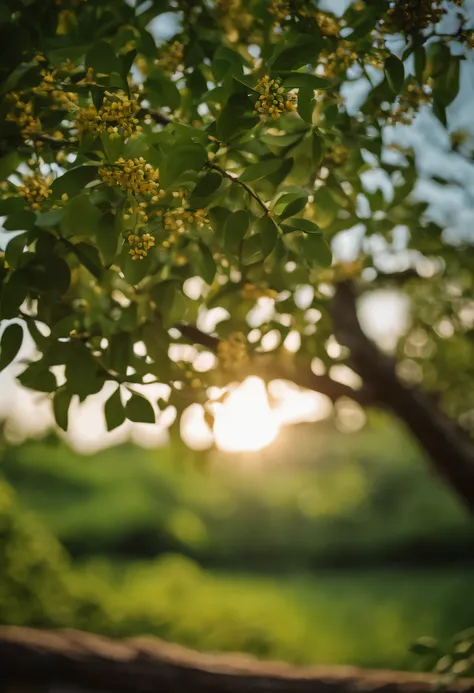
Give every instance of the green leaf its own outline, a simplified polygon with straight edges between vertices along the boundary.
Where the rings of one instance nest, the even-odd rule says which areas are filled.
[[[206,149],[202,145],[195,143],[189,144],[178,144],[173,147],[166,158],[164,167],[160,168],[160,175],[161,183],[165,188],[172,187],[183,174],[188,171],[198,171],[202,169],[208,157]]]
[[[321,235],[308,235],[303,240],[303,245],[306,261],[311,265],[326,267],[330,266],[332,262],[332,253],[329,245],[325,238]]]
[[[220,188],[222,181],[222,176],[214,171],[210,171],[203,176],[198,182],[190,198],[190,203],[192,204],[194,198],[206,198],[210,196]]]
[[[314,90],[311,88],[304,87],[299,89],[298,96],[298,100],[297,111],[301,118],[312,125],[313,112],[315,107],[314,94]]]
[[[227,220],[232,213],[226,208],[220,206],[216,206],[209,209],[208,215],[210,222],[211,227],[216,237],[220,240],[224,238],[225,226]]]
[[[277,171],[281,168],[283,163],[281,159],[274,158],[262,161],[249,165],[240,176],[240,180],[243,182],[252,182],[264,178]]]
[[[424,79],[423,77],[426,65],[426,52],[424,47],[420,45],[414,52],[414,63],[415,75],[419,83],[423,85]]]
[[[65,293],[70,286],[71,275],[68,263],[64,259],[53,254],[45,255],[37,253],[35,257],[32,253],[30,258],[27,254],[23,256],[29,260],[21,271],[25,274],[28,286],[35,292],[59,296]]]
[[[38,71],[38,64],[36,60],[33,60],[29,62],[22,63],[15,68],[8,76],[3,83],[0,93],[6,93],[12,90],[21,83],[26,74],[31,71]]]
[[[169,346],[169,335],[158,320],[153,323],[146,323],[142,329],[142,334],[147,350],[147,355],[151,357],[155,363],[164,364],[169,362],[168,350]]]
[[[326,79],[312,74],[296,72],[282,72],[280,73],[283,78],[282,86],[286,89],[303,88],[310,90],[322,90],[331,88],[332,83]]]
[[[435,99],[433,101],[433,112],[437,119],[442,123],[444,127],[447,127],[447,117],[446,110],[443,104]]]
[[[81,193],[89,182],[99,179],[98,166],[84,165],[69,170],[53,182],[51,186],[53,193],[56,198],[60,197],[66,193],[70,199]]]
[[[255,227],[260,236],[262,256],[267,257],[273,250],[277,241],[278,235],[278,230],[276,225],[272,219],[267,215],[265,215],[256,221]]]
[[[111,336],[109,339],[109,343],[107,351],[107,362],[109,370],[110,370],[118,374],[126,375],[127,367],[129,366],[132,353],[132,345],[131,334],[128,332],[121,332]]]
[[[46,211],[37,215],[36,226],[40,228],[48,228],[57,226],[61,221],[64,215],[64,211],[62,208],[58,208],[58,209]]]
[[[314,65],[317,61],[322,44],[322,38],[314,34],[304,34],[299,33],[287,36],[287,40],[276,44],[274,53],[269,62],[273,70],[282,70],[290,68],[298,68],[308,64]]]
[[[410,646],[410,651],[415,654],[423,655],[432,654],[436,652],[438,648],[438,643],[434,638],[428,637],[421,637]]]
[[[322,160],[323,156],[323,145],[321,137],[315,132],[313,132],[312,139],[312,154],[313,164],[316,168],[319,166]]]
[[[321,235],[321,231],[319,227],[313,222],[309,220],[302,218],[292,218],[287,221],[284,225],[285,229],[294,230],[300,230],[308,234],[317,234]]]
[[[0,158],[0,179],[5,179],[17,169],[21,162],[21,159],[17,151],[11,151],[4,156]]]
[[[27,210],[22,211],[9,215],[8,217],[3,223],[3,228],[8,231],[12,231],[19,230],[23,231],[30,230],[34,226],[36,217],[34,212]]]
[[[302,195],[294,193],[286,193],[278,199],[274,207],[274,211],[279,217],[280,221],[297,214],[304,209],[307,203],[307,195]]]
[[[118,252],[119,245],[120,229],[115,217],[111,212],[107,212],[100,220],[96,233],[97,243],[102,254],[105,265],[110,265],[115,258]]]
[[[0,216],[6,216],[20,212],[24,210],[25,206],[25,199],[22,197],[7,197],[9,198],[0,199]]]
[[[286,147],[295,144],[300,141],[303,137],[306,131],[300,131],[293,133],[289,133],[282,135],[271,135],[265,134],[260,136],[259,139],[264,143],[269,146],[282,147]]]
[[[452,103],[458,94],[460,83],[460,56],[450,56],[449,62],[445,68],[444,72],[440,76],[435,78],[433,82],[433,99],[441,106],[446,107]]]
[[[370,33],[374,27],[378,18],[377,11],[377,6],[366,5],[366,8],[364,12],[360,13],[359,18],[352,25],[354,28],[352,32],[346,37],[350,41],[356,41],[360,39],[365,39]]]
[[[162,74],[154,71],[146,82],[146,94],[152,106],[157,108],[168,107],[172,112],[179,108],[181,101],[181,95],[178,89],[172,80]]]
[[[101,278],[103,268],[102,266],[97,248],[86,243],[80,243],[73,245],[71,243],[71,250],[74,249],[74,253],[83,266],[97,279]]]
[[[244,60],[240,54],[225,46],[220,46],[214,54],[212,61],[212,71],[217,81],[219,82],[225,78],[230,73],[243,74],[243,67]]]
[[[20,324],[14,323],[7,326],[3,332],[0,341],[0,371],[7,367],[15,358],[21,347],[23,339],[23,330]]]
[[[248,229],[250,220],[248,212],[245,210],[239,210],[232,213],[228,216],[224,229],[224,244],[227,249],[232,252],[237,252]]]
[[[63,232],[66,236],[92,236],[96,233],[101,215],[99,209],[91,202],[88,194],[84,193],[75,197],[67,203],[65,207],[64,216],[61,225]]]
[[[120,136],[113,136],[109,133],[105,133],[100,136],[100,138],[104,152],[109,162],[114,163],[118,160],[123,153],[124,147],[124,139]],[[132,158],[131,156],[126,158]]]
[[[121,73],[121,65],[113,49],[110,44],[104,41],[100,41],[91,47],[87,53],[85,61],[86,68],[91,68],[98,73],[110,74],[111,72]]]
[[[0,298],[0,315],[2,319],[11,319],[17,317],[21,305],[26,298],[28,290],[28,284],[26,276],[22,270],[12,273],[4,283],[2,287]]]
[[[322,187],[314,193],[314,202],[312,206],[314,214],[314,218],[316,223],[323,228],[327,228],[335,219],[339,208],[339,206],[335,199],[327,187]]]
[[[57,388],[57,383],[55,377],[41,360],[31,363],[17,378],[24,387],[46,393],[54,392]]]
[[[9,265],[15,269],[18,267],[18,264],[21,257],[25,248],[27,241],[28,233],[24,232],[19,234],[10,240],[7,245],[5,252],[5,258]]]
[[[106,400],[104,407],[104,412],[107,430],[109,432],[120,426],[125,422],[126,416],[125,409],[122,403],[120,392],[120,387],[119,385],[112,395]]]
[[[105,381],[105,377],[90,350],[84,343],[77,341],[71,341],[69,351],[66,363],[65,373],[68,390],[72,393],[79,395],[80,401],[84,401],[89,395],[95,394],[101,390]]]
[[[211,251],[204,243],[200,242],[198,244],[200,252],[200,262],[201,276],[207,284],[211,285],[213,283],[216,272],[216,264]]]
[[[68,418],[69,408],[73,395],[63,386],[55,392],[53,400],[53,412],[57,424],[62,430],[66,432],[68,428]]]
[[[441,41],[437,41],[430,44],[427,48],[428,53],[427,68],[428,76],[435,78],[441,76],[445,72],[446,68],[449,63],[451,58],[451,54],[449,46],[445,43]]]
[[[149,273],[152,261],[152,255],[149,253],[146,257],[141,260],[134,260],[129,253],[129,247],[124,245],[119,260],[120,267],[127,282],[132,285],[137,285]]]
[[[216,123],[216,134],[218,138],[225,142],[242,133],[246,132],[259,122],[259,118],[253,113],[253,105],[247,95],[237,94],[233,94],[222,109]]]
[[[148,399],[142,395],[135,392],[133,392],[131,397],[127,402],[125,406],[125,413],[128,420],[135,422],[148,423],[155,424],[155,414],[152,406]]]
[[[260,235],[256,234],[244,240],[242,248],[241,261],[244,266],[250,265],[263,259],[262,240]]]
[[[384,71],[389,85],[393,92],[396,94],[400,93],[405,79],[405,71],[403,62],[393,54],[390,54],[386,59],[384,65]]]
[[[175,282],[168,282],[162,289],[159,297],[157,303],[159,307],[162,323],[164,328],[168,329],[184,318],[187,310],[187,303],[185,297],[180,289]]]

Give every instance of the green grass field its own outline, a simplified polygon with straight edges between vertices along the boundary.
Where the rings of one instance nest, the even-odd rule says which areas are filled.
[[[181,557],[168,556],[154,563],[132,564],[118,568],[104,562],[89,564],[73,574],[74,588],[84,594],[85,588],[106,607],[107,620],[84,624],[111,635],[127,636],[147,633],[203,650],[218,651],[236,650],[249,652],[260,657],[282,659],[298,664],[350,664],[369,667],[416,668],[420,664],[409,651],[410,644],[420,636],[429,635],[448,640],[455,632],[474,624],[474,604],[471,597],[474,584],[474,570],[415,571],[379,570],[351,572],[333,571],[311,575],[268,577],[214,573],[202,570],[193,563]]]

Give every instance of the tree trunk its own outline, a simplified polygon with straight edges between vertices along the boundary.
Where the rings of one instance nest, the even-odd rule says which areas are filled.
[[[427,454],[433,468],[455,492],[472,514],[474,514],[474,444],[455,422],[448,418],[431,398],[419,388],[407,386],[401,382],[396,373],[396,364],[394,360],[380,351],[376,345],[366,336],[361,327],[357,315],[354,291],[351,283],[340,283],[337,288],[333,303],[332,310],[336,336],[341,343],[349,348],[351,353],[351,364],[373,394],[375,403],[389,409],[403,422],[418,441]]]
[[[6,687],[28,687],[33,690],[51,686],[72,687],[90,691],[162,693],[358,693],[365,691],[372,693],[431,693],[437,678],[431,675],[387,671],[365,670],[350,667],[318,668],[295,668],[282,663],[260,662],[244,655],[220,655],[199,653],[152,638],[140,638],[124,641],[116,641],[77,631],[44,631],[13,627],[0,627],[0,681]],[[451,684],[445,689],[446,693],[474,693],[474,680],[466,680]]]

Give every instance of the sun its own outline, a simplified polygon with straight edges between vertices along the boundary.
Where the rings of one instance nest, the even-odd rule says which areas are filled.
[[[225,402],[217,410],[215,419],[214,434],[216,445],[222,450],[228,452],[253,452],[264,448],[275,440],[279,431],[279,424],[269,404],[266,388],[262,380],[257,377],[249,377],[231,393]]]
[[[256,376],[250,376],[241,384],[235,384],[234,388],[223,403],[214,402],[212,409],[214,416],[214,426],[212,432],[205,421],[203,406],[197,404],[191,405],[183,415],[181,429],[182,438],[191,449],[202,450],[210,448],[214,444],[222,451],[236,453],[256,452],[270,445],[277,437],[282,427],[289,424],[304,421],[316,421],[326,418],[331,410],[331,404],[324,396],[314,392],[302,390],[292,383],[277,380],[270,382],[267,387],[262,379]],[[270,405],[268,391],[272,401]]]

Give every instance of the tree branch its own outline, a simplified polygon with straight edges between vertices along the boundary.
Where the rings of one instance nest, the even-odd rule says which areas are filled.
[[[220,173],[220,175],[228,179],[234,183],[239,185],[256,201],[265,212],[265,214],[268,214],[268,209],[264,202],[246,183],[241,181],[238,177],[226,171],[218,165],[210,162],[206,164],[207,168],[212,169]]]
[[[367,386],[357,390],[349,386],[334,380],[327,375],[316,375],[309,369],[302,369],[296,364],[286,364],[278,361],[273,354],[258,353],[253,356],[251,364],[252,371],[266,380],[282,379],[290,381],[301,387],[323,394],[330,398],[333,403],[342,397],[348,397],[362,406],[370,406],[376,402],[373,394]],[[193,325],[180,323],[175,326],[188,341],[205,347],[215,353],[220,340],[216,337],[203,332]]]
[[[331,309],[336,336],[339,341],[350,349],[351,355],[350,360],[353,367],[374,394],[375,401],[383,404],[403,421],[429,456],[433,468],[451,487],[469,510],[474,514],[474,444],[459,428],[456,424],[441,411],[433,399],[417,387],[408,387],[397,377],[395,360],[380,351],[362,330],[357,314],[356,297],[353,286],[350,282],[343,282],[337,285]]]
[[[32,132],[28,134],[28,139],[36,141],[43,142],[50,145],[54,149],[61,149],[70,148],[74,149],[78,147],[80,143],[76,140],[74,140],[63,138],[55,137],[50,135],[46,133],[38,132]]]
[[[436,676],[427,674],[366,670],[349,667],[330,667],[296,668],[280,662],[260,662],[249,656],[236,654],[206,654],[193,651],[149,637],[118,641],[74,630],[44,631],[14,627],[2,627],[0,631],[0,660],[2,664],[2,683],[29,686],[36,690],[44,686],[49,686],[122,693],[137,691],[148,693],[256,693],[352,693],[359,691],[374,693],[431,693],[437,680]],[[448,693],[474,693],[474,681],[467,679],[449,684],[444,690]]]

